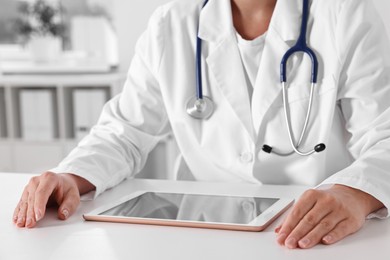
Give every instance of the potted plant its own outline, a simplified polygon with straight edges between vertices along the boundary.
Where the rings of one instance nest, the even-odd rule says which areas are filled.
[[[23,1],[19,3],[19,11],[21,15],[19,19],[17,19],[16,24],[17,29],[20,34],[26,41],[34,60],[40,62],[44,62],[51,61],[57,58],[62,50],[62,38],[65,28],[61,20],[61,6],[41,0],[38,0],[32,3]]]

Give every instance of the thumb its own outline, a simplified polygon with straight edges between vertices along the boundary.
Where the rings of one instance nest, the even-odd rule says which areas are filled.
[[[58,210],[58,218],[64,220],[68,219],[77,209],[80,203],[80,196],[77,190],[75,189],[70,189],[66,194]]]

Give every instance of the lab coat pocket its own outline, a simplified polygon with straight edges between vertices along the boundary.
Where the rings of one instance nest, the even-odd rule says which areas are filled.
[[[310,82],[294,82],[290,83],[287,83],[287,102],[292,103],[308,99],[310,98],[311,84]],[[314,85],[314,89],[313,98],[318,97],[328,92],[336,89],[335,79],[333,75],[325,77],[320,80]],[[283,102],[278,103],[283,107]]]

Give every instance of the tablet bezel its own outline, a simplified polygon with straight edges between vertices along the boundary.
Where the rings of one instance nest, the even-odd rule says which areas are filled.
[[[246,195],[240,196],[236,195],[216,194],[204,194],[192,192],[179,192],[157,191],[148,191],[145,190],[141,191],[137,191],[123,197],[118,200],[101,206],[88,213],[83,214],[83,218],[88,221],[110,222],[119,223],[140,224],[184,227],[205,228],[244,231],[251,231],[258,232],[263,230],[288,209],[293,203],[295,199],[287,198],[255,196],[250,196]],[[98,215],[103,212],[144,194],[150,192],[172,194],[219,196],[249,198],[258,198],[277,199],[277,201],[249,223],[245,224],[214,222],[193,221],[151,218],[132,217],[105,215]]]

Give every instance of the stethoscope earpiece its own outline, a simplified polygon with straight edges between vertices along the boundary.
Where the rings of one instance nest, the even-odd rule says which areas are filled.
[[[263,145],[262,150],[267,153],[270,154],[271,153],[273,148],[271,146],[267,145]]]
[[[326,149],[326,145],[322,143],[319,144],[314,147],[314,151],[318,153],[324,151]]]
[[[273,153],[280,156],[287,156],[293,154],[295,151],[288,153],[284,154],[274,151],[273,152],[273,147],[270,146],[265,144],[264,146],[263,144],[262,151],[269,154]],[[322,143],[318,144],[317,144],[312,151],[308,152],[308,153],[313,154],[314,152],[319,153],[325,150],[326,149],[326,145]],[[295,148],[294,150],[298,149],[298,147],[293,147]],[[297,153],[298,154],[302,155],[303,154]]]

